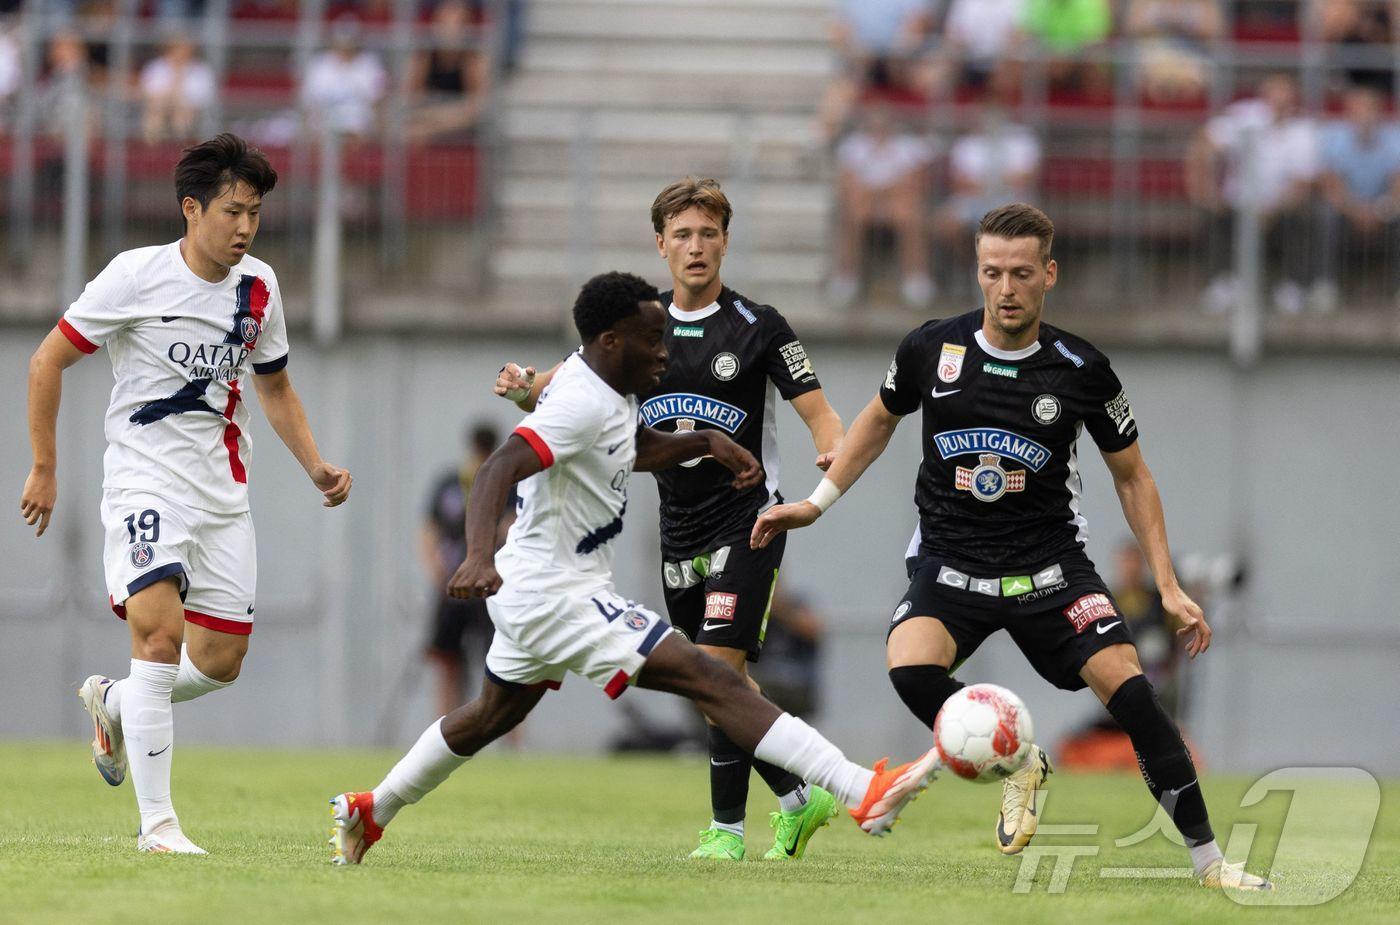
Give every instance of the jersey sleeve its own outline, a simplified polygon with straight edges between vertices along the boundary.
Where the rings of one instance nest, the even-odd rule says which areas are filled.
[[[556,389],[552,384],[541,397],[534,411],[525,417],[513,433],[526,441],[538,456],[544,468],[548,468],[558,462],[563,462],[588,449],[597,441],[605,422],[606,410],[598,401],[590,401],[586,388]]]
[[[59,329],[72,344],[87,355],[93,353],[132,320],[131,306],[135,290],[134,281],[128,271],[118,260],[114,260],[86,286],[80,296],[64,313],[58,324]]]
[[[765,351],[765,363],[767,375],[784,399],[789,401],[801,395],[821,388],[810,360],[803,345],[785,319],[775,312],[773,316],[773,328],[768,339]]]
[[[1097,446],[1104,452],[1115,452],[1125,449],[1138,439],[1138,430],[1131,406],[1121,383],[1106,357],[1100,355],[1088,370],[1085,425]]]
[[[921,362],[918,344],[920,332],[916,330],[907,335],[898,348],[879,391],[880,399],[891,414],[902,416],[912,413],[920,407],[921,393],[919,381],[921,374]]]
[[[262,375],[278,372],[287,366],[289,349],[285,320],[284,308],[279,286],[275,277],[269,273],[261,278],[267,288],[266,305],[261,331],[251,357],[254,373]]]

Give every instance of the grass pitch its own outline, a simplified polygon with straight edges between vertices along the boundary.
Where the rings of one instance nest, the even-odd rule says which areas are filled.
[[[135,853],[136,815],[130,785],[109,789],[88,763],[85,744],[0,744],[4,798],[0,829],[0,921],[7,923],[231,922],[264,925],[276,923],[485,921],[648,922],[1124,922],[1395,922],[1400,903],[1400,821],[1393,809],[1400,784],[1384,784],[1380,811],[1358,878],[1340,896],[1318,906],[1246,908],[1179,878],[1150,871],[1183,869],[1186,853],[1159,834],[1127,848],[1113,845],[1152,819],[1150,799],[1136,777],[1056,774],[1035,846],[1068,846],[1074,863],[1058,893],[1053,856],[1043,857],[1033,878],[991,846],[1000,788],[941,778],[910,810],[891,838],[874,841],[841,817],[815,837],[803,862],[773,864],[758,859],[772,842],[766,820],[773,800],[754,777],[746,862],[720,865],[687,861],[697,830],[708,822],[707,768],[699,757],[622,759],[488,755],[471,762],[421,805],[406,809],[360,868],[330,866],[328,798],[377,783],[398,753],[180,748],[175,765],[175,795],[186,832],[211,853],[206,859],[145,856]],[[1283,900],[1325,896],[1346,880],[1345,828],[1368,811],[1366,788],[1327,783],[1321,811],[1300,811],[1304,795],[1277,791],[1251,807],[1239,808],[1252,779],[1213,775],[1204,782],[1216,830],[1224,837],[1236,822],[1259,825],[1248,851],[1252,870],[1275,868]],[[1050,835],[1045,826],[1095,827]]]

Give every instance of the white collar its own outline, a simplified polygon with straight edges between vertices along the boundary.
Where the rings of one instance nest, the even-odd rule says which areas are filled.
[[[979,328],[974,335],[976,342],[983,351],[994,358],[1010,361],[1017,361],[1026,359],[1038,352],[1041,346],[1038,341],[1025,348],[1014,351],[1007,351],[995,347],[988,342],[983,331]]]
[[[673,318],[680,321],[689,322],[697,321],[707,318],[720,310],[720,304],[716,301],[703,308],[691,311],[679,309],[673,301],[669,308],[669,312]]]

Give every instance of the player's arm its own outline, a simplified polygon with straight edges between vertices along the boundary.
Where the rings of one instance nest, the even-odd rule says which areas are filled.
[[[447,594],[455,598],[487,597],[496,593],[501,585],[501,579],[493,563],[501,523],[513,485],[543,470],[544,464],[537,452],[519,434],[512,434],[479,468],[474,479],[467,507],[466,522],[467,556],[448,581]]]
[[[756,549],[766,546],[781,532],[810,525],[842,494],[846,492],[884,451],[902,418],[890,412],[881,396],[877,395],[859,414],[846,434],[840,452],[818,489],[805,501],[773,506],[757,519],[751,535],[751,546]]]
[[[542,373],[538,373],[533,366],[522,367],[512,362],[508,362],[501,368],[493,388],[494,394],[512,401],[523,411],[530,412],[534,410],[540,396],[563,362]]]
[[[329,464],[321,457],[310,428],[302,402],[292,385],[287,370],[283,368],[274,372],[254,375],[255,387],[263,410],[274,430],[324,496],[323,506],[335,507],[347,499],[351,489],[352,477],[348,471]]]
[[[1177,636],[1184,639],[1189,656],[1193,658],[1209,648],[1212,634],[1201,609],[1181,588],[1172,565],[1166,531],[1163,507],[1155,481],[1143,457],[1138,442],[1122,450],[1102,453],[1114,480],[1114,485],[1127,521],[1142,550],[1154,577],[1166,613],[1178,623]]]
[[[61,397],[63,372],[85,355],[56,326],[41,343],[31,358],[28,371],[28,423],[32,454],[32,466],[23,488],[20,504],[21,515],[31,527],[37,525],[36,536],[41,536],[46,531],[57,497],[57,468],[56,426]]]
[[[817,453],[816,466],[825,472],[830,468],[840,448],[844,432],[844,426],[839,415],[827,400],[821,388],[794,397],[790,403],[810,431]]]
[[[752,454],[719,431],[710,429],[686,432],[664,433],[648,427],[641,427],[637,435],[635,471],[652,472],[670,468],[692,459],[709,456],[734,473],[733,487],[741,491],[758,484],[763,475],[761,466]]]

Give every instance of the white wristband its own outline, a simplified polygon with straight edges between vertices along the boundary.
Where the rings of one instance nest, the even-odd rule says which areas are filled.
[[[824,478],[806,501],[815,505],[823,514],[844,492],[828,478]]]

